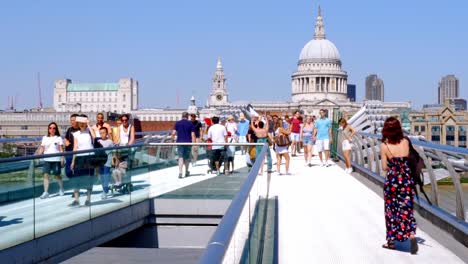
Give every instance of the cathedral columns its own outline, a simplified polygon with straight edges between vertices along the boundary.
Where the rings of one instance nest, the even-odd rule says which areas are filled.
[[[309,88],[310,92],[313,92],[314,90],[314,86],[313,79],[315,78],[310,77],[309,80]]]

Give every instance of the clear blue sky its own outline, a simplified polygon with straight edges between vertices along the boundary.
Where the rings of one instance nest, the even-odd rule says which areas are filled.
[[[322,6],[327,38],[335,43],[340,52],[344,69],[349,73],[348,82],[357,84],[358,100],[363,98],[365,77],[374,72],[384,80],[386,101],[410,100],[418,108],[424,103],[437,103],[437,83],[444,74],[455,74],[460,80],[462,97],[467,98],[468,64],[468,0],[369,1],[360,0],[348,1],[312,1],[308,0],[274,1],[270,0],[202,1],[185,0],[173,1],[107,1],[20,0],[2,2],[0,10],[0,31],[2,35],[0,43],[0,74],[2,99],[0,106],[3,110],[7,103],[7,96],[17,96],[17,109],[38,106],[37,72],[41,72],[43,99],[45,106],[52,106],[54,79],[69,78],[76,82],[115,82],[121,77],[131,76],[140,82],[140,107],[176,107],[177,89],[180,95],[180,106],[185,108],[191,95],[195,95],[198,105],[204,104],[211,88],[211,80],[218,56],[222,56],[231,100],[290,100],[290,74],[295,71],[301,48],[312,38],[318,4]]]

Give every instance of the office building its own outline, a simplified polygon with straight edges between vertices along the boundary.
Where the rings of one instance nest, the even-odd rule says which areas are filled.
[[[365,100],[378,100],[383,102],[384,100],[384,85],[383,80],[379,78],[376,74],[372,74],[372,75],[367,76],[365,86],[366,84]]]
[[[448,75],[444,77],[443,77],[439,83],[438,90],[438,103],[443,105],[444,103],[445,105],[445,99],[459,98],[459,80],[453,75]]]
[[[352,84],[348,84],[347,87],[347,95],[348,99],[352,102],[356,102],[356,85]]]

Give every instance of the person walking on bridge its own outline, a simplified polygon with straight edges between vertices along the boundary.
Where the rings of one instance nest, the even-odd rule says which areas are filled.
[[[268,143],[268,131],[269,127],[268,122],[265,116],[264,116],[262,120],[257,122],[257,126],[252,121],[251,127],[255,134],[257,138],[257,143]],[[266,152],[267,158],[267,172],[270,173],[272,172],[272,160],[270,150],[268,145],[267,154]],[[260,153],[263,146],[259,145],[257,146],[256,147],[256,160]],[[262,161],[261,172],[262,174],[263,172],[263,163]]]
[[[303,141],[304,151],[305,165],[311,167],[312,167],[311,160],[312,160],[313,146],[313,137],[315,126],[313,121],[311,117],[310,116],[305,118],[305,122],[304,123],[301,127],[300,134],[300,141]]]
[[[415,237],[417,224],[414,215],[414,209],[413,209],[415,189],[415,183],[411,175],[408,159],[409,151],[409,141],[404,138],[402,129],[399,120],[393,117],[389,117],[385,122],[382,132],[381,157],[382,169],[387,172],[384,188],[384,201],[386,232],[386,237],[387,243],[382,245],[386,249],[395,249],[395,240],[400,241],[405,241],[409,238],[411,242],[411,254],[416,254],[418,250],[417,242]]]
[[[195,131],[195,127],[192,122],[188,120],[189,115],[188,112],[183,112],[181,120],[177,121],[172,132],[171,139],[172,142],[175,142],[175,137],[177,134],[177,143],[196,143]],[[189,167],[192,147],[188,145],[177,145],[178,158],[179,172],[178,178],[183,178],[182,169],[185,164],[185,177],[190,176]]]
[[[331,122],[326,116],[325,110],[322,109],[319,111],[320,117],[315,123],[314,137],[316,138],[316,145],[321,163],[322,168],[325,166],[328,167],[332,165],[329,162],[329,146],[332,142],[333,138],[332,137]],[[322,156],[323,152],[325,156],[325,162]]]
[[[61,168],[64,163],[64,157],[57,156],[55,157],[44,158],[44,163],[43,167],[44,179],[43,178],[44,186],[44,191],[40,198],[44,199],[49,197],[49,175],[54,175],[58,182],[59,186],[59,195],[62,196],[64,195],[63,181],[61,175]],[[55,122],[51,122],[48,126],[48,131],[47,136],[43,136],[39,152],[41,154],[55,154],[60,153],[64,151],[63,146],[63,141],[60,135],[58,126]]]
[[[355,134],[356,133],[354,128],[348,124],[345,118],[341,118],[339,122],[339,124],[342,130],[343,141],[342,142],[342,149],[346,165],[346,167],[345,172],[350,173],[353,171],[351,164],[352,139]]]

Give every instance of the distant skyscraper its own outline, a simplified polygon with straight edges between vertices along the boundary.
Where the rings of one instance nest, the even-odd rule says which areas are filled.
[[[438,103],[443,105],[444,103],[445,105],[445,99],[459,98],[459,80],[453,75],[448,75],[444,77],[443,77],[439,83],[438,92]]]
[[[384,85],[383,80],[379,78],[376,74],[371,74],[373,75],[369,75],[366,79],[366,94],[365,99],[368,100],[378,100],[383,102],[384,100]]]
[[[347,96],[350,100],[352,102],[356,102],[356,85],[352,84],[348,84],[347,87]]]

